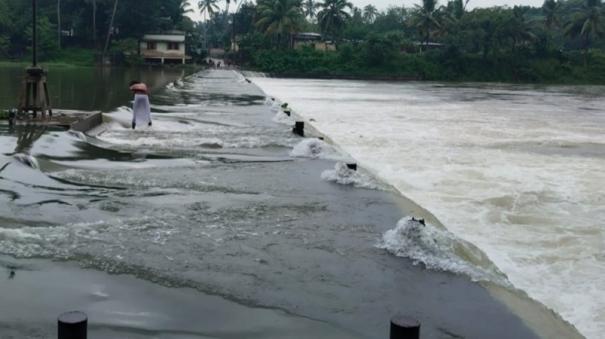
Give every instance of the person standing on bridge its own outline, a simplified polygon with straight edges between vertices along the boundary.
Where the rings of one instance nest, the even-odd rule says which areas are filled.
[[[138,126],[143,126],[146,124],[151,127],[152,124],[150,106],[148,95],[148,89],[146,85],[138,81],[132,81],[130,84],[130,90],[134,93],[133,108],[133,112],[132,129],[134,129]]]

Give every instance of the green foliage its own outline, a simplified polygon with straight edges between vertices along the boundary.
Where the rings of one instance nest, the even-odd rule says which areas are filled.
[[[109,25],[115,0],[63,0],[59,1],[38,0],[38,53],[41,61],[49,60],[72,61],[76,64],[92,63],[93,54],[101,49],[109,31]],[[195,28],[194,23],[184,15],[190,11],[187,0],[145,0],[144,2],[132,0],[119,0],[111,36],[111,40],[119,41],[139,38],[145,33],[176,29],[192,32]],[[18,0],[0,0],[0,58],[24,60],[31,51],[31,1]],[[59,49],[58,38],[59,29],[63,31],[61,45],[66,51]],[[58,10],[61,18],[61,27],[58,27]],[[82,53],[81,49],[89,49],[91,53]]]
[[[56,32],[56,28],[55,25],[51,24],[50,21],[47,17],[39,17],[37,27],[37,43],[38,57],[40,61],[45,61],[57,56],[58,48]],[[31,41],[32,37],[32,30],[30,26],[26,31],[27,40]],[[28,46],[27,50],[30,55],[32,53],[31,46]]]
[[[70,47],[68,48],[64,48],[58,51],[52,59],[53,62],[58,63],[67,63],[78,66],[89,66],[94,64],[95,58],[95,53],[93,50],[85,48]]]
[[[257,28],[266,35],[275,37],[278,45],[283,45],[287,43],[290,35],[295,32],[301,24],[303,17],[300,0],[260,0],[257,9],[258,15],[258,19],[256,23]]]
[[[351,17],[347,10],[353,7],[351,3],[345,0],[325,0],[318,5],[320,9],[317,15],[318,20],[322,33],[333,40],[337,40],[340,38],[340,34],[345,26],[347,21]]]
[[[142,64],[143,60],[138,54],[138,39],[129,38],[116,41],[110,50],[113,55],[118,55],[124,58],[124,62],[129,65],[137,65]]]

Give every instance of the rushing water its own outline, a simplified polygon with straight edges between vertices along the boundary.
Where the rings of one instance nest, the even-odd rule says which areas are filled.
[[[401,83],[325,80],[298,80],[255,78],[255,82],[268,94],[288,103],[298,113],[366,167],[434,214],[452,232],[482,249],[515,286],[559,313],[589,338],[600,338],[605,330],[605,293],[602,287],[605,274],[605,138],[605,87],[545,87],[504,85]]]

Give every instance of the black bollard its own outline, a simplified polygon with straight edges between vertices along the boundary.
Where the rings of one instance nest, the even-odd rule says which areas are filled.
[[[304,122],[300,121],[296,121],[293,129],[293,133],[298,135],[302,137],[304,137]]]
[[[355,163],[347,163],[346,165],[348,169],[350,169],[354,171],[357,171],[357,164]]]
[[[61,314],[58,319],[58,339],[87,339],[87,316],[84,312],[74,311]]]
[[[420,335],[420,323],[416,320],[412,318],[398,315],[391,318],[390,333],[390,339],[419,339]]]
[[[291,110],[288,108],[284,109],[283,111],[287,116],[291,116]]]

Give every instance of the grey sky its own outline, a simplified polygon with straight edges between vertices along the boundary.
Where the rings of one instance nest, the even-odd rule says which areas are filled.
[[[502,6],[528,5],[538,7],[542,6],[543,0],[470,0],[468,7],[470,8],[479,7]],[[398,6],[404,5],[407,7],[412,7],[416,4],[420,4],[422,0],[398,0],[400,1],[392,0],[349,0],[356,6],[361,8],[369,4],[376,6],[379,10],[383,10],[393,5]],[[201,18],[197,5],[198,0],[189,0],[191,7],[196,12],[190,15],[194,20],[199,21]],[[439,0],[440,5],[448,1],[446,0]],[[225,2],[219,0],[221,4]],[[320,1],[322,0],[315,0]]]

